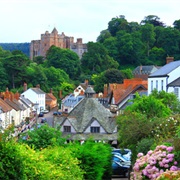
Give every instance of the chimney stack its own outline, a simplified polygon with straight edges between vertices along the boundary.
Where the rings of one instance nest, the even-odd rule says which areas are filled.
[[[23,88],[24,86],[24,93],[27,89],[27,83],[24,82]]]
[[[39,88],[40,90],[40,84],[38,84],[37,83],[36,88]]]
[[[88,83],[89,85],[87,78],[85,81],[85,85],[88,86]]]
[[[166,64],[167,64],[174,61],[174,57],[166,57]]]
[[[108,95],[108,85],[106,84],[104,84],[104,90],[103,95],[105,99]]]
[[[60,90],[59,93],[59,98],[62,99],[62,90]]]
[[[50,88],[50,92],[52,95],[52,88]]]

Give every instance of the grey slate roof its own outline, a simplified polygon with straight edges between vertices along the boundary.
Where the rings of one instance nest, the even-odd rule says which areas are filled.
[[[21,108],[21,107],[14,102],[9,100],[10,99],[5,99],[7,100],[4,100],[7,104],[17,111],[23,110]]]
[[[30,105],[34,104],[28,99],[23,96],[20,96],[20,100],[25,104],[28,106],[26,107],[30,107]]]
[[[95,94],[95,92],[91,86],[88,86],[86,90],[85,91],[86,94]]]
[[[166,74],[168,74],[175,69],[180,66],[180,60],[176,60],[178,61],[174,61],[167,64],[162,67],[161,68],[150,75],[148,76],[151,77],[164,77],[168,75]]]
[[[140,66],[136,67],[133,71],[133,74],[151,74],[155,72],[155,71],[159,69],[159,67],[152,65],[147,66],[149,65],[145,66]]]
[[[85,98],[70,112],[67,118],[77,132],[81,133],[84,132],[87,127],[92,120],[92,119],[96,119],[101,125],[105,130],[106,132],[111,133],[113,132],[116,126],[113,116],[110,111],[109,111],[101,104],[94,98]]]
[[[178,78],[169,84],[168,85],[168,86],[172,87],[176,86],[174,87],[178,87],[179,86],[180,88],[180,77]]]
[[[85,98],[71,111],[67,117],[67,118],[78,134],[79,133],[83,133],[88,126],[92,121],[92,119],[96,119],[101,125],[107,133],[113,133],[114,130],[116,126],[115,120],[113,117],[112,113],[109,111],[101,104],[94,98]]]
[[[38,94],[47,94],[39,88],[29,88]]]
[[[84,96],[78,96],[76,97],[72,94],[70,95],[65,99],[63,103],[64,105],[65,106],[70,107],[70,106],[74,107],[78,102],[84,98]]]

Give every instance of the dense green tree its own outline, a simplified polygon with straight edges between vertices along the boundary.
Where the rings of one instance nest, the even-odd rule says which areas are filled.
[[[23,54],[16,52],[15,53],[15,54],[8,57],[4,59],[3,63],[4,67],[5,68],[8,75],[9,83],[10,81],[10,88],[13,88],[21,86],[23,83],[26,75],[25,72],[26,67],[30,64],[30,60]]]
[[[140,34],[135,32],[136,33],[129,34],[131,33],[127,33],[124,31],[119,31],[117,34],[117,45],[118,49],[119,57],[118,61],[120,65],[129,64],[139,64],[137,63],[141,61],[141,53],[143,45],[141,40],[140,39]]]
[[[6,50],[4,50],[0,45],[0,59],[6,58],[7,57],[11,55],[11,52]]]
[[[144,20],[141,21],[141,23],[142,25],[147,24],[152,24],[154,26],[160,26],[164,27],[165,26],[163,22],[161,22],[159,17],[155,15],[149,15],[145,17]]]
[[[128,111],[137,112],[142,114],[146,114],[147,118],[151,118],[156,117],[160,118],[161,117],[166,117],[170,115],[171,113],[171,109],[165,105],[162,101],[153,96],[141,96],[137,93],[136,92],[136,97],[133,101],[133,104],[127,107],[126,110]]]
[[[6,87],[10,86],[9,85],[8,75],[6,70],[3,65],[1,61],[0,62],[0,80],[1,78],[0,85],[0,91],[3,91],[1,92],[5,91]]]
[[[82,69],[85,74],[96,74],[101,72],[109,68],[118,68],[118,63],[112,58],[108,55],[108,51],[107,50],[102,44],[98,43],[89,42],[87,45],[88,49],[88,52],[84,53],[82,59],[81,58],[82,65]]]
[[[37,63],[38,64],[43,64],[45,60],[46,59],[42,56],[37,56],[35,57],[34,57],[33,61]]]
[[[108,30],[104,30],[102,31],[101,31],[99,36],[97,38],[97,42],[103,43],[106,39],[111,37],[111,35],[109,31]]]
[[[155,30],[156,35],[156,39],[155,46],[159,48],[161,48],[160,47],[164,49],[166,56],[174,56],[176,58],[180,58],[179,54],[180,46],[180,31],[176,29],[170,27],[164,28],[160,27],[156,27]],[[164,60],[164,65],[165,63],[165,58]]]
[[[35,87],[38,85],[40,85],[41,89],[45,91],[46,93],[47,89],[49,92],[49,88],[53,88],[52,87],[48,87],[47,78],[45,73],[45,69],[41,66],[40,66],[35,63],[31,63],[28,67],[26,67],[25,75],[26,74],[25,82],[27,82],[27,84],[32,84],[34,88]]]
[[[94,90],[97,92],[103,92],[103,90],[104,84],[115,83],[122,83],[123,81],[124,74],[119,70],[115,69],[109,69],[103,72],[98,75],[94,75],[93,74],[92,79],[95,85],[94,86]]]
[[[38,128],[35,126],[33,131],[28,131],[26,134],[27,138],[28,136],[27,140],[24,140],[20,138],[19,142],[21,142],[27,144],[35,149],[42,149],[46,148],[50,146],[63,146],[66,139],[62,137],[62,135],[61,130],[50,127],[46,124]],[[25,136],[24,134],[21,136]]]
[[[160,66],[164,65],[164,62],[161,60],[166,58],[166,54],[164,49],[162,48],[153,47],[150,51],[149,54],[149,58],[150,60],[148,62],[149,66],[150,64],[154,65],[158,65]],[[151,60],[151,64],[150,62]]]
[[[133,74],[131,69],[123,69],[125,70],[121,70],[121,72],[124,80],[125,79],[129,79],[133,78]]]
[[[59,47],[51,46],[49,50],[47,52],[46,57],[48,61],[47,60],[48,67],[52,66],[56,68],[59,68],[63,70],[68,74],[70,78],[76,80],[81,73],[80,62],[80,60],[77,54],[71,50],[67,49],[60,49]]]
[[[63,82],[69,82],[69,78],[68,74],[64,71],[58,68],[50,67],[48,68],[44,68],[44,72],[46,76],[47,79],[47,83],[48,87],[53,87],[53,89],[57,89],[55,88],[59,89],[61,86]]]
[[[171,109],[174,114],[179,114],[180,112],[180,102],[176,95],[174,93],[170,93],[163,91],[157,91],[155,88],[155,91],[154,89],[150,95],[151,96],[152,96],[161,101],[162,101],[163,104]]]
[[[117,44],[117,38],[115,37],[108,37],[110,38],[106,38],[103,43],[103,44],[106,48],[110,57],[111,57],[118,62],[118,58],[119,52]]]
[[[120,17],[112,18],[111,20],[108,24],[108,29],[112,36],[116,36],[116,33],[121,30],[128,31],[128,23],[124,16],[118,16]]]
[[[148,57],[149,55],[149,53],[154,44],[155,40],[155,36],[154,27],[152,24],[144,24],[146,25],[142,25],[141,28],[142,42],[144,43],[145,49],[144,49],[146,54],[147,54]]]
[[[136,22],[129,22],[128,24],[129,28],[128,32],[131,33],[136,32],[140,30],[140,25]]]
[[[173,24],[175,29],[178,29],[180,32],[180,18],[179,20],[175,20]]]
[[[75,87],[73,86],[75,85],[65,82],[64,81],[61,85],[60,90],[62,90],[63,96],[68,95],[66,94],[72,93]]]

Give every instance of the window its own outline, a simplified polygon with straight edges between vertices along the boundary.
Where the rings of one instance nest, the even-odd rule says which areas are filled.
[[[178,98],[179,96],[179,88],[174,88],[174,93]]]
[[[153,81],[151,81],[151,91],[153,91]]]
[[[64,126],[64,132],[71,132],[71,126]]]
[[[156,88],[158,91],[158,80],[156,80]]]
[[[100,133],[100,127],[91,127],[91,133]]]
[[[163,90],[163,80],[161,80],[161,90]]]

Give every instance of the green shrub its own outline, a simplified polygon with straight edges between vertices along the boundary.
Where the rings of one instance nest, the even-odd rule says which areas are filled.
[[[15,143],[10,141],[11,142],[5,142],[7,143],[0,142],[0,179],[6,180],[13,179],[19,180],[23,179],[24,170],[24,166],[23,159],[19,151],[19,145]]]
[[[85,171],[84,178],[85,179],[92,180],[97,179],[95,180],[100,180],[104,179],[104,176],[107,179],[111,179],[111,175],[112,171],[111,166],[111,147],[107,144],[101,143],[96,143],[90,140],[88,141],[87,141],[81,145],[78,143],[74,143],[69,145],[69,147],[72,151],[75,157],[76,157],[81,161],[80,166],[83,171]]]
[[[149,150],[150,149],[151,149],[152,144],[153,146],[154,140],[153,138],[144,138],[139,142],[137,144],[137,149],[136,147],[137,153],[137,155],[140,151],[141,152],[144,154],[146,154]]]

